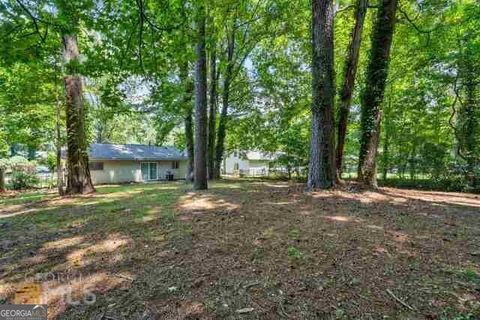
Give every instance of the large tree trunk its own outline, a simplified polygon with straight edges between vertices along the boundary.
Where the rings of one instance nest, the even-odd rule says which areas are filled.
[[[60,114],[61,102],[57,100],[56,109],[56,136],[55,140],[56,154],[56,160],[57,182],[57,189],[60,196],[64,196],[63,179],[63,172],[61,158],[61,149],[62,145],[61,138],[60,121],[61,119]]]
[[[65,63],[66,73],[64,80],[66,99],[67,149],[67,185],[66,194],[80,194],[94,192],[95,190],[92,183],[88,166],[88,149],[85,130],[85,114],[82,87],[82,81],[76,70],[79,62],[79,52],[77,44],[77,39],[75,35],[63,35],[63,54]]]
[[[194,175],[194,190],[204,190],[208,188],[207,179],[207,163],[206,159],[207,143],[207,78],[206,71],[205,32],[205,19],[204,8],[201,7],[202,12],[200,12],[197,23],[198,33],[198,41],[196,47],[196,58],[197,56],[195,75],[195,122]]]
[[[368,0],[357,0],[355,15],[355,24],[352,32],[351,41],[348,48],[348,54],[344,69],[344,76],[343,83],[340,95],[339,117],[338,124],[337,145],[336,152],[336,159],[337,179],[340,180],[342,171],[344,148],[347,126],[355,80],[361,44],[363,28],[365,18],[368,6]]]
[[[334,126],[334,97],[335,93],[334,82],[334,57],[333,53],[334,39],[334,6],[332,0],[312,0],[312,78],[312,120],[310,150],[309,172],[308,177],[307,188],[311,190],[317,188],[329,188],[333,186],[335,181],[335,160],[334,155],[335,151]]]
[[[381,105],[383,101],[388,71],[390,56],[390,50],[394,33],[396,9],[398,0],[381,0],[372,36],[371,44],[370,59],[367,68],[367,74],[365,86],[362,96],[361,129],[362,134],[359,158],[358,175],[359,181],[368,186],[373,187],[377,187],[377,181],[376,172],[377,162],[376,160],[380,134],[381,112]]]
[[[215,161],[215,167],[214,178],[216,179],[220,178],[220,174],[221,170],[224,153],[225,146],[226,128],[228,113],[229,101],[230,87],[232,79],[233,73],[234,61],[235,39],[235,35],[233,30],[231,33],[227,35],[227,65],[224,77],[223,85],[222,100],[222,107],[220,115],[219,124],[217,135],[217,139]]]
[[[216,124],[217,102],[217,82],[216,59],[216,50],[215,45],[213,45],[210,56],[210,97],[208,125],[208,145],[207,150],[208,170],[208,179],[215,179],[215,154]]]

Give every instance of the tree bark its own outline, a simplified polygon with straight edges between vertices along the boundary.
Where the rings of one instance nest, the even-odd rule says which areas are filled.
[[[194,84],[189,77],[188,72],[188,62],[181,65],[180,72],[180,78],[185,87],[184,96],[181,107],[183,108],[185,116],[184,117],[185,136],[186,146],[186,150],[188,159],[186,180],[193,183],[194,177],[194,140],[193,117],[193,108],[192,99],[194,88]]]
[[[82,81],[76,70],[79,63],[79,53],[76,36],[72,34],[63,35],[63,54],[65,63],[66,73],[64,77],[64,82],[66,98],[66,114],[67,136],[67,185],[66,194],[81,194],[94,192],[95,190],[92,183],[88,166],[88,149],[85,130],[85,114],[82,87]]]
[[[220,178],[220,174],[221,170],[224,153],[224,149],[226,133],[226,129],[228,113],[229,101],[230,87],[232,79],[233,73],[234,61],[235,39],[235,35],[233,30],[231,33],[227,35],[227,65],[226,69],[223,83],[222,102],[222,107],[220,115],[219,124],[217,135],[217,141],[216,148],[214,178],[216,179]]]
[[[217,102],[217,82],[216,59],[216,49],[214,44],[210,56],[210,98],[208,124],[208,144],[207,148],[208,172],[208,179],[215,179],[215,154],[216,124]]]
[[[309,169],[307,188],[311,190],[318,188],[331,188],[335,182],[335,159],[334,155],[335,151],[334,126],[334,97],[335,93],[334,82],[334,57],[333,53],[334,39],[334,5],[332,0],[312,0],[312,108],[311,106],[312,115]]]
[[[2,193],[6,191],[5,184],[5,169],[4,167],[0,167],[0,193]]]
[[[193,121],[192,110],[190,109],[187,113],[184,120],[185,129],[186,145],[188,161],[187,174],[186,180],[193,183],[194,178],[193,174],[194,170],[194,142]]]
[[[383,101],[388,71],[390,56],[390,50],[393,38],[395,23],[395,17],[398,0],[381,0],[376,19],[372,36],[371,44],[370,59],[367,68],[367,74],[365,86],[362,96],[361,127],[361,141],[359,158],[358,175],[359,181],[367,186],[373,187],[377,187],[377,179],[376,174],[377,162],[376,160],[380,134],[381,114],[381,105]]]
[[[344,148],[347,129],[348,120],[357,69],[362,38],[363,28],[365,18],[368,6],[368,0],[357,0],[355,15],[355,24],[352,32],[351,41],[348,48],[348,54],[344,69],[344,76],[343,83],[340,95],[339,117],[338,124],[336,158],[337,181],[341,179],[343,160]]]
[[[478,191],[479,187],[478,183],[479,177],[476,171],[479,164],[480,152],[480,110],[477,109],[478,81],[475,79],[477,75],[474,65],[469,60],[466,56],[462,72],[465,96],[461,104],[458,115],[458,124],[457,135],[459,132],[458,141],[459,154],[466,163],[465,178],[471,190]]]
[[[202,11],[206,10],[201,6],[197,23],[198,33],[198,41],[196,47],[196,58],[197,56],[195,75],[195,122],[194,175],[194,190],[204,190],[208,188],[207,177],[207,163],[206,159],[207,143],[207,77],[206,73],[205,30],[205,13]]]

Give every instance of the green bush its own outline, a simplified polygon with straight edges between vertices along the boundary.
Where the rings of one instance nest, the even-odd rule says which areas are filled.
[[[14,171],[12,174],[10,182],[10,188],[14,190],[19,190],[33,188],[37,186],[39,182],[39,178],[37,176],[34,172],[20,171]]]

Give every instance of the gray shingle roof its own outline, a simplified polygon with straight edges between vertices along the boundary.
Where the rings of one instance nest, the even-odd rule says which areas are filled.
[[[168,146],[157,146],[133,144],[127,144],[123,145],[115,144],[99,144],[95,143],[90,145],[89,152],[89,159],[92,160],[182,160],[187,159],[184,153],[174,147]]]

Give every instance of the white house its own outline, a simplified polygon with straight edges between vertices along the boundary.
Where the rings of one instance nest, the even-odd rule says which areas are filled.
[[[259,176],[268,175],[270,169],[272,164],[276,157],[275,154],[258,151],[234,151],[226,156],[223,161],[223,174],[231,175],[234,174],[240,174],[252,176]]]
[[[116,144],[91,144],[89,150],[89,165],[92,181],[95,184],[122,183],[123,182],[139,182],[159,180],[166,180],[168,173],[172,179],[185,179],[187,172],[187,157],[183,152],[173,147],[158,146],[131,144],[120,145]]]

